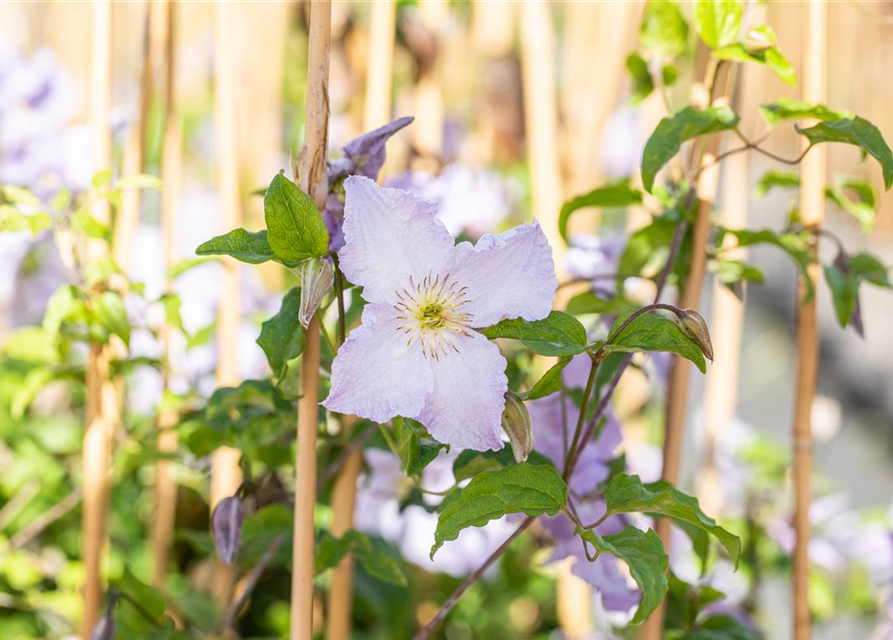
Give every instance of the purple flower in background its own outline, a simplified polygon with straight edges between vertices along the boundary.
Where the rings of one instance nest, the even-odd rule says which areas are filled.
[[[355,527],[362,531],[379,535],[400,547],[403,558],[430,572],[440,572],[459,577],[477,569],[503,542],[512,533],[513,525],[504,518],[492,521],[483,527],[471,527],[463,530],[457,539],[446,543],[434,559],[430,558],[430,546],[436,528],[438,515],[418,505],[410,505],[400,510],[400,500],[414,486],[401,469],[399,460],[390,452],[378,449],[367,449],[364,453],[367,469],[358,480],[358,494],[356,502]],[[435,491],[448,489],[454,482],[452,465],[458,454],[440,454],[421,474],[421,484],[427,489]],[[425,494],[424,499],[429,506],[436,506],[443,498]]]
[[[484,235],[476,245],[465,242],[457,245],[436,215],[436,206],[401,190],[383,189],[368,178],[353,176],[344,181],[347,196],[344,219],[345,245],[341,252],[341,265],[348,280],[363,287],[362,297],[367,301],[360,328],[354,329],[333,362],[330,394],[323,404],[332,411],[384,422],[398,415],[418,419],[438,441],[458,447],[479,450],[502,449],[501,419],[507,387],[506,362],[496,346],[473,328],[489,326],[505,318],[542,319],[549,314],[557,286],[550,246],[538,223],[525,224],[499,235]]]
[[[413,121],[413,117],[403,117],[375,130],[366,133],[347,143],[343,148],[344,157],[328,161],[327,178],[330,190],[323,213],[329,232],[331,249],[337,251],[343,246],[344,240],[342,229],[345,196],[342,186],[343,181],[350,175],[359,175],[376,180],[386,158],[386,143],[393,135]]]
[[[387,182],[387,186],[411,191],[423,199],[436,201],[439,205],[438,216],[453,236],[465,231],[475,237],[494,229],[509,215],[514,207],[517,197],[507,182],[497,173],[488,169],[464,163],[455,163],[446,166],[438,176],[420,172],[411,172],[397,177]]]
[[[616,288],[618,265],[620,258],[626,248],[626,241],[623,237],[609,238],[585,234],[578,234],[571,237],[571,245],[566,254],[566,264],[568,273],[571,277],[583,280],[590,280],[593,292],[604,297],[613,297],[616,293]]]
[[[605,133],[602,141],[600,150],[602,170],[609,179],[617,179],[631,176],[638,170],[645,141],[645,137],[642,127],[641,119],[638,111],[627,107],[622,107],[613,113],[604,129]]]

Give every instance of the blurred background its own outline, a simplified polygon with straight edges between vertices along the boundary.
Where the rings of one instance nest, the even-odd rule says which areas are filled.
[[[688,104],[685,77],[667,91],[637,101],[625,60],[636,47],[645,2],[431,2],[397,1],[392,62],[383,62],[370,41],[370,2],[333,3],[329,147],[333,155],[369,127],[366,102],[377,65],[391,66],[390,112],[373,126],[410,114],[416,121],[390,140],[383,182],[412,188],[438,201],[449,230],[473,237],[536,217],[552,219],[563,201],[608,181],[637,178],[641,149],[661,117]],[[182,132],[181,164],[163,190],[173,204],[173,260],[190,259],[199,244],[224,230],[225,207],[237,209],[249,230],[262,227],[262,199],[252,194],[283,167],[289,172],[303,136],[307,39],[306,4],[299,2],[228,3],[222,19],[214,2],[176,2],[173,101]],[[36,348],[21,337],[42,321],[50,294],[73,277],[66,253],[52,233],[0,232],[0,482],[0,639],[59,638],[73,635],[79,614],[78,487],[82,396],[69,384],[32,382],[27,409],[16,405]],[[838,326],[828,293],[820,286],[821,364],[812,428],[817,441],[813,608],[819,620],[816,638],[887,638],[893,560],[893,297],[882,289],[862,288],[863,338]],[[740,599],[769,638],[789,638],[790,487],[787,479],[795,370],[796,269],[779,251],[753,249],[750,260],[766,274],[765,284],[749,284],[732,318],[744,317],[740,343],[716,344],[717,366],[693,385],[681,486],[696,491],[706,423],[719,420],[726,430],[720,453],[735,463],[723,507],[730,519],[757,523],[764,535],[739,586]],[[61,190],[87,191],[93,172],[89,126],[92,20],[89,3],[0,3],[0,184],[23,186],[47,201]],[[460,605],[442,632],[448,639],[509,637],[598,637],[599,600],[585,589],[566,588],[585,613],[569,617],[556,602],[555,585],[566,571],[551,564],[528,571],[537,546],[526,538]],[[143,1],[114,4],[112,102],[115,175],[159,172],[163,143],[162,83],[165,53]],[[893,137],[893,2],[829,2],[828,105],[856,112]],[[505,529],[486,530],[434,565],[426,557],[431,521],[419,518],[395,542],[417,568],[414,594],[384,592],[360,572],[357,589],[357,637],[408,637],[398,629],[426,618]],[[216,387],[214,334],[218,303],[224,296],[221,264],[210,262],[187,270],[175,280],[185,332],[172,338],[170,394],[208,396]],[[179,469],[177,558],[183,572],[170,576],[169,592],[200,616],[213,604],[200,588],[199,563],[189,564],[207,542],[207,465],[197,456]],[[129,559],[150,574],[146,524],[151,518],[152,467],[141,467],[138,450],[122,464],[113,500],[111,566]],[[893,196],[883,192],[880,171],[844,144],[828,146],[828,176],[849,175],[870,181],[878,195],[875,231],[867,237],[854,217],[828,204],[826,225],[853,250],[864,248],[893,264]],[[735,208],[740,226],[782,228],[797,192],[755,193],[758,178],[778,164],[755,154],[721,175],[716,209]],[[241,268],[238,378],[267,377],[266,359],[255,342],[260,323],[278,310],[285,282],[279,268]],[[162,191],[146,190],[139,201],[139,224],[125,250],[131,279],[145,283],[146,299],[163,294],[167,267],[161,225]],[[631,382],[619,390],[627,449],[643,475],[659,473],[659,450],[652,438],[661,400],[661,383]],[[761,132],[758,105],[799,93],[756,65],[739,74],[732,99],[747,132]],[[287,577],[273,575],[250,612],[246,637],[280,637],[287,622]],[[163,399],[162,373],[141,366],[128,374],[128,434],[140,433]],[[802,3],[778,1],[759,6],[795,69],[801,70]],[[648,219],[644,211],[594,211],[574,218],[571,234],[617,240]],[[157,308],[132,309],[131,354],[157,358],[161,347],[153,328]],[[224,54],[233,86],[226,137],[215,87],[215,63]],[[764,146],[783,157],[797,156],[800,141],[792,127],[779,127]],[[721,286],[708,286],[701,309],[718,314]],[[225,161],[236,166],[225,183],[219,173]],[[556,259],[564,266],[565,252],[556,241]],[[133,448],[126,433],[116,447]]]

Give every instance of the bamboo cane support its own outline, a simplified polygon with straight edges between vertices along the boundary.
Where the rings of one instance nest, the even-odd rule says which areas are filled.
[[[818,322],[815,295],[811,301],[800,306],[797,315],[797,370],[793,427],[793,442],[794,448],[793,477],[795,500],[794,526],[796,534],[793,563],[793,626],[794,640],[808,640],[811,636],[811,622],[808,599],[810,522],[809,513],[811,498],[812,450],[811,415],[818,370]],[[827,91],[827,3],[823,0],[811,0],[802,5],[806,14],[804,22],[802,97],[806,101],[824,103]],[[800,214],[803,224],[808,228],[819,230],[824,218],[824,196],[826,173],[826,158],[824,148],[819,145],[804,158],[801,168]],[[813,256],[808,268],[808,276],[817,289],[819,267],[813,247]],[[808,283],[801,281],[798,293],[798,301],[802,299]]]
[[[163,186],[161,209],[161,223],[164,248],[164,262],[166,277],[166,292],[172,293],[170,270],[175,260],[175,210],[180,191],[180,178],[182,171],[182,144],[180,126],[176,109],[175,82],[176,40],[176,5],[169,0],[155,0],[161,15],[158,22],[159,42],[163,44],[164,89],[165,110],[161,173]],[[169,564],[175,523],[177,488],[171,460],[162,460],[156,464],[155,492],[156,506],[153,524],[154,580],[156,586],[163,586]],[[173,428],[177,421],[176,413],[164,409],[158,417],[159,429],[158,446],[160,451],[171,452],[176,451],[177,435]],[[163,356],[163,391],[168,391],[170,379],[171,335],[172,329],[166,321],[162,330]]]
[[[320,340],[319,320],[315,316],[308,326],[300,373],[300,398],[298,405],[293,552],[291,594],[291,640],[313,640],[313,586],[315,530],[314,521],[316,494],[316,444],[318,425]],[[327,0],[312,0],[310,6],[308,54],[308,88],[306,112],[304,163],[300,175],[300,187],[313,198],[319,208],[323,208],[328,189],[325,176],[327,155],[329,57],[331,33],[331,3]]]
[[[82,527],[83,562],[85,566],[84,603],[81,635],[84,640],[88,640],[97,619],[103,592],[102,575],[102,559],[107,537],[107,520],[110,485],[111,438],[117,422],[118,406],[117,390],[110,378],[108,346],[91,343],[86,374],[86,428],[83,451],[83,498]],[[112,4],[106,0],[93,3],[92,66],[92,90],[91,113],[93,145],[93,168],[97,171],[109,168],[111,164],[111,132],[109,118],[111,96]],[[109,248],[104,240],[90,239],[87,244],[88,262],[95,262],[108,256]],[[97,199],[91,213],[100,223],[109,224],[111,220],[109,202],[104,199]]]
[[[215,113],[215,140],[219,191],[221,203],[221,228],[225,233],[241,225],[241,203],[237,161],[234,66],[228,56],[232,43],[231,7],[225,1],[218,1],[215,6]],[[239,382],[237,355],[238,335],[241,318],[241,275],[238,263],[231,259],[225,259],[220,301],[217,330],[218,362],[216,374],[218,387],[236,386]],[[233,494],[241,484],[242,476],[239,464],[239,450],[222,446],[212,454],[212,465],[210,494],[211,510],[221,500]],[[219,603],[227,603],[231,596],[233,577],[231,568],[221,562],[217,564],[218,577],[215,581],[215,597]]]

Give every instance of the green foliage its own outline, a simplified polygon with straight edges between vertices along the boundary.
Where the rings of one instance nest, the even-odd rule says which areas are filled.
[[[633,83],[632,103],[635,105],[641,103],[655,88],[654,82],[647,61],[637,52],[633,52],[627,57],[626,64],[627,69],[632,79]]]
[[[317,575],[338,565],[343,558],[349,553],[353,553],[367,572],[372,576],[385,582],[402,586],[407,584],[406,577],[397,562],[380,549],[374,547],[368,536],[355,530],[349,530],[340,538],[336,538],[325,532],[319,542],[315,558],[315,571]]]
[[[430,554],[432,558],[444,542],[456,539],[462,529],[472,526],[483,526],[492,520],[514,513],[524,513],[530,517],[544,514],[555,515],[565,505],[567,498],[567,488],[558,471],[552,466],[522,463],[500,469],[480,473],[464,488],[453,493],[442,503],[435,533],[435,541]]]
[[[604,536],[599,535],[594,531],[577,527],[576,532],[587,543],[592,545],[598,554],[605,553],[615,556],[625,562],[629,567],[631,575],[641,590],[642,598],[631,623],[640,624],[659,606],[668,590],[667,570],[668,558],[660,538],[653,530],[644,532],[632,526],[628,526],[618,533]]]
[[[852,118],[853,114],[845,111],[831,110],[826,105],[810,103],[790,98],[783,97],[772,103],[760,106],[760,112],[767,124],[774,126],[782,122],[790,120],[814,119],[823,121]]]
[[[283,298],[280,310],[276,315],[263,323],[257,344],[263,349],[274,375],[279,379],[284,378],[288,361],[299,356],[303,350],[305,342],[305,330],[299,320],[298,312],[300,305],[301,288],[295,287],[288,292]]]
[[[274,253],[283,261],[296,263],[310,258],[322,256],[328,251],[328,231],[320,213],[311,199],[280,172],[272,180],[264,197],[264,211],[269,243]]]
[[[826,142],[838,142],[858,146],[863,152],[875,158],[881,166],[883,174],[885,187],[888,191],[893,185],[893,154],[884,139],[878,128],[870,122],[860,117],[821,121],[812,127],[804,128],[796,127],[797,131],[808,139],[811,145]]]
[[[591,291],[587,291],[573,297],[568,303],[566,311],[570,314],[575,316],[588,314],[609,315],[617,315],[625,312],[635,307],[634,303],[624,298],[619,296],[608,299],[601,298]]]
[[[712,55],[719,59],[740,62],[752,62],[765,65],[780,79],[790,86],[795,87],[797,83],[797,76],[792,64],[777,47],[777,40],[774,30],[767,26],[751,29],[747,34],[743,42],[733,43],[715,50]]]
[[[594,207],[604,208],[613,207],[626,207],[642,203],[642,193],[631,187],[625,181],[613,184],[598,188],[588,193],[574,198],[568,201],[562,206],[559,217],[559,231],[565,242],[569,243],[567,232],[568,221],[573,213],[583,208]]]
[[[225,234],[215,237],[199,246],[195,252],[202,256],[213,255],[228,255],[239,261],[251,264],[260,264],[270,260],[277,260],[277,256],[273,251],[268,241],[266,230],[255,232],[251,232],[238,228]],[[296,266],[297,262],[288,262],[286,266]]]
[[[602,347],[605,351],[640,352],[661,351],[675,353],[693,362],[703,374],[707,371],[703,353],[694,340],[673,320],[646,312],[638,316],[613,339]],[[608,335],[613,335],[633,312],[629,311],[616,319]]]
[[[433,461],[445,446],[431,438],[423,426],[415,420],[398,416],[392,419],[392,429],[391,433],[382,425],[382,431],[392,451],[400,458],[402,467],[406,472],[408,476],[417,476]]]
[[[727,233],[736,237],[738,246],[751,246],[757,244],[771,244],[781,249],[791,257],[802,275],[807,286],[804,302],[809,302],[813,295],[813,288],[808,273],[808,266],[810,259],[809,244],[810,240],[808,232],[784,232],[778,233],[769,229],[755,230],[735,230],[725,229],[719,234],[718,243],[722,243],[722,237]]]
[[[533,386],[528,392],[517,394],[524,400],[533,400],[544,397],[561,390],[562,386],[562,372],[566,366],[570,363],[571,357],[565,355],[543,375]]]
[[[850,256],[842,254],[831,264],[824,266],[824,274],[830,290],[837,320],[843,328],[852,323],[859,334],[863,333],[858,295],[860,285],[865,281],[887,289],[891,288],[886,268],[876,257],[864,252]]]
[[[703,42],[713,49],[718,49],[730,45],[736,40],[740,30],[743,13],[743,4],[736,0],[696,0],[694,13],[696,30]]]
[[[488,339],[509,338],[518,340],[536,353],[547,356],[569,356],[584,352],[588,346],[585,328],[571,315],[558,311],[552,311],[547,318],[537,321],[527,321],[520,318],[504,320],[481,331]]]
[[[703,110],[690,106],[669,117],[662,119],[645,145],[642,161],[642,178],[645,189],[651,193],[656,175],[665,164],[676,155],[684,142],[708,134],[733,129],[737,126],[739,119],[731,109],[725,106],[713,107]]]
[[[703,530],[717,538],[737,565],[741,547],[740,539],[718,525],[715,520],[702,512],[697,499],[679,491],[663,481],[647,484],[643,484],[639,477],[620,474],[609,483],[605,491],[606,516],[635,512],[657,514],[690,524]]]
[[[640,39],[643,46],[650,52],[659,56],[675,56],[683,52],[686,47],[689,27],[677,3],[673,0],[649,0],[646,5],[640,30]]]

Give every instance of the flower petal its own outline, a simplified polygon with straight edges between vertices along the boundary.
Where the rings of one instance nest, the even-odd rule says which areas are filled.
[[[461,309],[472,316],[472,326],[483,327],[494,324],[502,319],[519,317],[529,320],[538,320],[546,317],[551,310],[558,284],[550,245],[538,223],[534,222],[522,225],[498,235],[485,235],[474,245],[462,243],[457,246],[450,272],[458,282],[467,287],[468,304]]]
[[[386,143],[393,135],[413,121],[413,117],[402,117],[375,130],[365,133],[349,142],[343,148],[345,155],[350,161],[352,165],[351,169],[357,173],[373,179],[377,179],[378,174],[386,159]]]
[[[359,416],[380,423],[399,415],[413,417],[422,410],[425,400],[434,387],[431,365],[417,344],[407,345],[402,332],[398,332],[399,324],[396,309],[386,304],[372,304],[365,307],[361,326],[354,330],[339,350],[332,367],[331,390],[323,405],[331,411]]]
[[[434,390],[426,400],[424,408],[417,418],[428,428],[431,435],[440,442],[459,448],[467,448],[480,451],[501,449],[503,445],[501,438],[501,416],[504,406],[504,395],[507,390],[506,362],[496,346],[478,333],[472,331],[468,335],[454,334],[450,337],[459,351],[450,351],[431,364],[434,377]]]
[[[407,192],[394,189],[383,189],[370,179],[352,175],[345,182],[346,200],[343,226],[345,245],[341,252],[341,266],[348,279],[353,283],[364,287],[363,298],[372,303],[386,302],[394,304],[398,301],[396,292],[410,286],[410,275],[418,282],[431,273],[438,273],[447,265],[454,250],[454,242],[443,224],[436,217],[436,205],[419,199]]]

